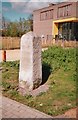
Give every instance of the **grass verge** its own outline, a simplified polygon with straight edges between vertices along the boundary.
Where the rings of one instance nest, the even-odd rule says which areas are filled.
[[[43,81],[44,81],[51,86],[50,87],[49,90],[45,93],[41,93],[41,94],[35,97],[30,96],[32,95],[21,96],[18,91],[18,85],[19,67],[19,61],[11,62],[6,62],[0,63],[0,66],[2,66],[2,81],[3,91],[3,95],[20,102],[29,106],[37,109],[47,114],[54,116],[61,114],[62,114],[66,111],[71,108],[76,107],[76,52],[75,48],[64,49],[60,47],[50,47],[50,48],[42,53],[42,58],[43,68],[43,75],[44,73]],[[49,73],[49,74],[46,72],[48,69]],[[47,76],[46,78],[45,74],[48,74]]]

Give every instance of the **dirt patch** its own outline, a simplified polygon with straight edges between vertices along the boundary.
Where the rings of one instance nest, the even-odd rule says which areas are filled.
[[[71,109],[67,111],[62,115],[57,116],[54,118],[76,118],[77,116],[76,117],[77,113],[77,108],[72,108],[74,109]]]
[[[65,111],[65,116],[69,117],[70,118],[76,118],[76,114],[77,108],[72,108],[74,109],[71,109],[66,112]]]

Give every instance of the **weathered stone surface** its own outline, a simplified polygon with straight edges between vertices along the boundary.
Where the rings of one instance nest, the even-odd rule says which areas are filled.
[[[41,84],[42,80],[42,72],[41,57],[41,39],[35,36],[33,32],[28,32],[28,33],[22,36],[21,40],[21,44],[20,57],[20,64],[19,79],[19,87],[22,92],[23,90],[25,94],[26,91],[26,93],[36,88]]]
[[[49,85],[45,84],[43,85],[42,85],[36,89],[35,89],[29,93],[29,95],[36,96],[37,96],[46,92],[49,90]]]

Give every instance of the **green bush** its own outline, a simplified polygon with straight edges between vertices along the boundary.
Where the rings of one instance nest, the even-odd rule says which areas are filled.
[[[45,62],[45,63],[50,65],[53,71],[54,71],[61,68],[62,66],[64,69],[65,70],[70,70],[70,64],[74,64],[75,66],[76,62],[76,49],[75,48],[65,49],[61,48],[63,47],[52,46],[54,47],[49,47],[48,50],[44,51],[43,53],[42,51],[42,61]]]

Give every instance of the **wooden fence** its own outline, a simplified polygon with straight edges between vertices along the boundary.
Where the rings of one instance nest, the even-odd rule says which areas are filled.
[[[20,40],[22,40],[18,37],[3,37],[1,38],[0,39],[0,50],[2,48],[3,49],[7,49],[5,50],[10,49],[19,49],[20,47]]]
[[[70,41],[64,40],[66,41],[58,40],[59,41],[51,40],[44,40],[44,42],[42,42],[42,47],[46,47],[55,45],[65,47],[78,47],[78,42],[76,41]]]
[[[0,49],[7,49],[5,50],[10,49],[20,49],[20,44],[21,38],[17,37],[3,37],[1,38],[0,36]],[[74,47],[78,46],[78,42],[76,41],[65,41],[67,40],[63,41],[61,40],[55,41],[54,39],[50,40],[52,39],[48,39],[48,40],[42,39],[42,47],[46,47],[54,45],[66,47]]]

